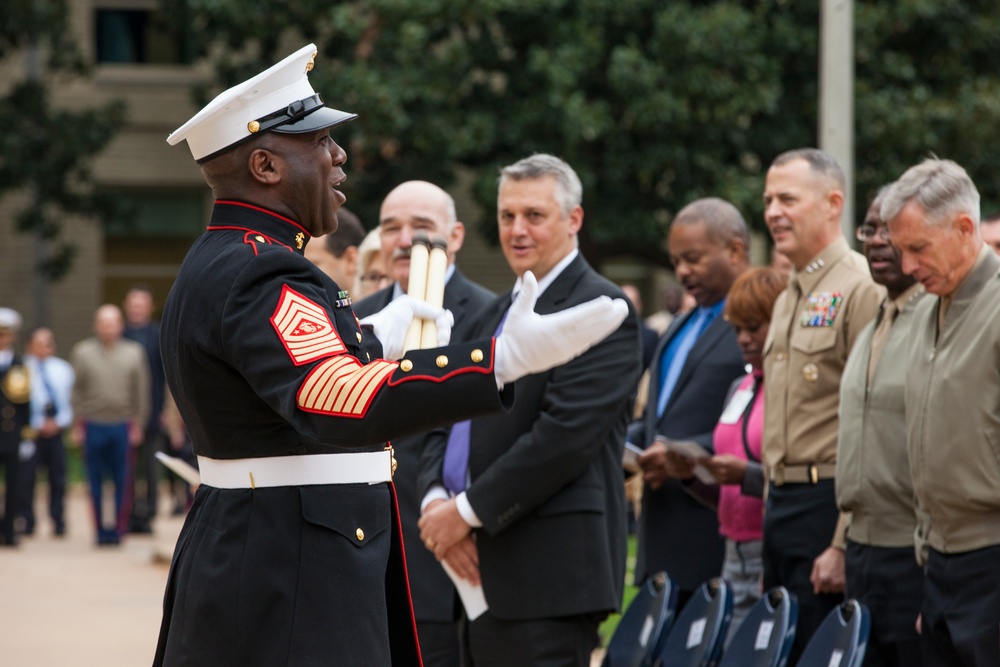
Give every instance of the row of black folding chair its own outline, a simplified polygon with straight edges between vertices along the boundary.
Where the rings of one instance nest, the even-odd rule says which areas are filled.
[[[666,573],[659,573],[647,582],[625,612],[609,644],[602,667],[759,667],[785,667],[795,634],[797,607],[796,597],[783,587],[771,588],[750,611],[722,654],[731,614],[732,598],[728,585],[722,579],[714,579],[702,585],[678,616],[676,609],[676,586]],[[848,600],[832,611],[808,643],[798,663],[798,667],[861,667],[871,624],[867,609],[855,600]]]

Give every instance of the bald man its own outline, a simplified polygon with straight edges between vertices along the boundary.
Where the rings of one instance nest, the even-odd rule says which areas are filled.
[[[73,348],[70,359],[76,376],[72,394],[72,406],[75,417],[74,440],[84,446],[84,457],[92,498],[98,546],[117,546],[127,529],[130,509],[124,498],[130,446],[137,447],[143,442],[144,429],[150,410],[150,373],[144,348],[138,343],[123,338],[124,322],[121,310],[116,305],[106,304],[97,309],[94,320],[94,337],[83,340]],[[105,474],[110,476],[115,486],[115,523],[109,528],[103,520],[102,487]]]
[[[455,319],[451,340],[458,342],[467,338],[467,325],[471,316],[492,301],[495,294],[466,278],[455,265],[456,256],[464,241],[464,226],[457,218],[453,198],[435,184],[423,181],[409,181],[398,186],[387,195],[380,208],[380,224],[378,230],[382,243],[382,254],[388,264],[393,283],[357,303],[354,309],[360,318],[381,310],[396,298],[406,293],[409,287],[410,251],[414,233],[421,232],[446,239],[448,262],[443,306],[452,312]],[[421,650],[426,667],[457,667],[460,663],[454,587],[433,554],[422,546],[417,525],[422,494],[418,492],[417,473],[426,435],[424,433],[393,440],[399,467],[394,479],[403,527],[405,551]]]

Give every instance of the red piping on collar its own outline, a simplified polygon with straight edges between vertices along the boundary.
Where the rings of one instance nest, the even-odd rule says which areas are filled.
[[[216,200],[215,204],[238,206],[264,213],[273,217],[275,217],[296,227],[306,234],[311,239],[311,234],[300,224],[288,218],[269,210],[253,205],[231,200]]]

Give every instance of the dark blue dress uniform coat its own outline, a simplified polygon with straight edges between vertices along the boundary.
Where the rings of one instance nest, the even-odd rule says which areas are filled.
[[[15,354],[10,365],[7,369],[0,368],[0,467],[4,467],[5,491],[4,513],[0,517],[0,542],[14,544],[16,540],[14,528],[14,521],[17,511],[18,491],[22,482],[21,471],[23,466],[19,459],[19,447],[22,440],[34,438],[30,430],[30,374],[21,357]]]
[[[164,371],[199,456],[226,459],[380,450],[390,437],[426,430],[442,423],[499,410],[512,395],[496,390],[491,339],[409,354],[399,363],[378,359],[382,348],[370,331],[363,330],[339,287],[301,255],[309,233],[294,221],[242,202],[217,201],[208,231],[192,246],[166,303],[161,327]],[[154,665],[296,665],[413,665],[420,664],[390,484],[362,483],[249,489],[200,488],[176,546],[164,602],[164,615]]]

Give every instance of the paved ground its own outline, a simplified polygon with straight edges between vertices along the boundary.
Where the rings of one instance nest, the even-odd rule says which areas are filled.
[[[153,536],[128,536],[119,548],[96,547],[85,486],[72,486],[67,498],[67,537],[55,538],[43,502],[35,503],[39,526],[34,537],[23,539],[17,549],[0,548],[0,641],[4,667],[137,667],[151,664],[159,627],[162,599],[170,555],[184,519],[161,513],[170,506],[165,498],[160,504],[161,512],[155,523]],[[596,651],[592,665],[599,665],[603,652]]]
[[[39,526],[34,537],[23,539],[18,549],[0,548],[0,643],[3,653],[3,665],[13,667],[133,667],[151,664],[159,626],[161,605],[169,558],[183,519],[162,515],[155,521],[154,536],[130,536],[117,548],[95,546],[95,539],[84,485],[72,486],[67,498],[67,537],[55,539],[43,502],[36,505]],[[169,506],[162,501],[161,509]]]

